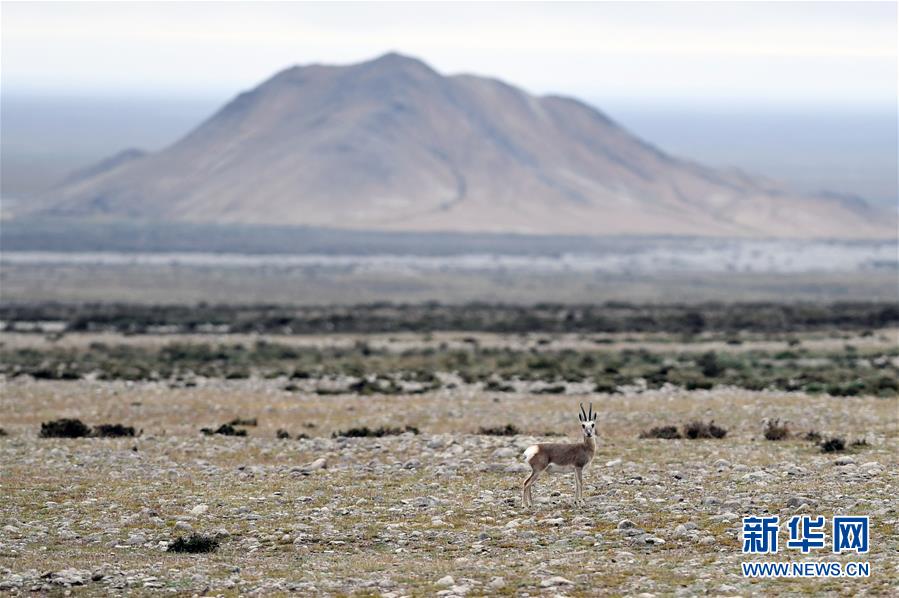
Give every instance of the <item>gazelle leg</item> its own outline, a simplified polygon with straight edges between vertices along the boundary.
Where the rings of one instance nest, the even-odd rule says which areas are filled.
[[[536,470],[532,470],[532,472],[525,481],[523,485],[522,494],[522,503],[524,507],[529,507],[532,503],[531,497],[532,499],[530,488],[536,478],[538,472]]]
[[[523,500],[524,506],[533,506],[533,500],[532,487],[542,470],[534,469],[531,474],[524,483],[523,490]]]
[[[575,468],[576,484],[576,502],[583,502],[583,487],[582,468]]]

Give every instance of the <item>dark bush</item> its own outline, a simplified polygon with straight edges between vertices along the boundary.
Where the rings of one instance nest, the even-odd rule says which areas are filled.
[[[353,428],[343,431],[337,431],[331,434],[333,438],[342,437],[380,437],[394,435],[399,435],[408,432],[418,435],[420,431],[416,427],[407,425],[403,428],[395,428],[382,426],[376,429],[370,429],[368,426]]]
[[[684,437],[691,439],[699,439],[714,438],[719,439],[726,436],[727,430],[718,426],[712,421],[706,423],[699,420],[695,420],[684,426]]]
[[[825,453],[836,452],[840,452],[845,450],[845,441],[841,438],[837,437],[833,437],[825,441],[820,444],[821,451]]]
[[[565,394],[566,390],[566,386],[563,384],[556,384],[532,391],[536,394]]]
[[[45,438],[79,438],[89,436],[91,432],[90,428],[78,419],[71,419],[65,418],[57,420],[43,423],[41,425],[40,437]]]
[[[697,363],[705,377],[710,378],[716,378],[722,373],[724,369],[719,362],[717,354],[713,351],[710,351],[700,356]]]
[[[639,437],[642,439],[678,439],[683,438],[674,425],[668,425],[666,426],[656,426],[647,431],[642,432]]]
[[[768,420],[764,434],[765,438],[770,441],[778,441],[783,440],[789,437],[790,433],[788,426],[785,424],[781,425],[779,419]]]
[[[595,394],[596,393],[618,394],[618,387],[615,383],[602,380],[596,380],[594,390]]]
[[[488,380],[485,384],[484,389],[485,391],[498,392],[514,392],[515,388],[510,384],[494,380]]]
[[[193,534],[187,538],[180,537],[168,546],[167,552],[178,553],[207,553],[214,552],[219,546],[218,540],[213,537],[197,534]]]
[[[8,435],[8,433],[2,428],[0,428],[0,437],[4,437]]]
[[[290,439],[291,437],[290,433],[287,431],[282,429],[278,429],[276,433],[276,437],[279,439]]]
[[[482,435],[499,436],[512,436],[520,434],[522,433],[517,427],[512,424],[507,424],[503,427],[480,427],[478,434]]]
[[[239,430],[235,428],[230,424],[224,424],[214,430],[210,428],[202,428],[201,432],[206,435],[211,435],[216,434],[230,436],[247,436],[246,430]]]
[[[131,426],[124,426],[121,424],[103,424],[94,427],[93,435],[99,437],[135,437],[135,428]]]

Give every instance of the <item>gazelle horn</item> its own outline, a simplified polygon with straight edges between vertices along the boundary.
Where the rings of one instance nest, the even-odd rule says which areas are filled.
[[[580,403],[580,411],[579,418],[582,422],[586,422],[588,418],[586,413],[584,409],[583,410],[583,405],[584,404]]]

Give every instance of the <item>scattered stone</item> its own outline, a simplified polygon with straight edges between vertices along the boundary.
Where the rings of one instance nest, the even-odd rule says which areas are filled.
[[[327,463],[326,459],[322,457],[301,466],[300,470],[305,473],[310,473],[316,471],[322,470],[327,468]]]
[[[559,576],[554,576],[545,579],[540,582],[540,587],[553,587],[565,585],[573,585],[573,582],[563,577]]]

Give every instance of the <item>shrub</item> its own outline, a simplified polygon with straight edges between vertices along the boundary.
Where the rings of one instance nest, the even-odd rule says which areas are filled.
[[[235,418],[229,422],[229,425],[234,426],[257,426],[257,418],[246,418],[246,419],[238,417],[239,418]]]
[[[121,424],[102,424],[93,428],[93,435],[99,437],[135,437],[135,428],[131,426],[124,426]]]
[[[684,428],[684,437],[691,439],[699,439],[714,438],[719,439],[726,436],[727,430],[718,426],[712,421],[706,423],[699,420],[695,420],[687,424]]]
[[[861,439],[857,439],[852,442],[850,446],[853,448],[866,448],[869,446],[867,440],[863,438]]]
[[[218,548],[219,544],[218,540],[212,537],[199,534],[193,534],[187,538],[180,537],[167,547],[167,552],[178,553],[208,553],[213,552]]]
[[[812,442],[818,443],[823,439],[820,433],[814,430],[810,430],[804,435],[804,440]]]
[[[642,432],[639,437],[642,439],[678,439],[683,438],[674,425],[668,425],[666,426],[656,426],[647,431]]]
[[[507,424],[503,427],[481,427],[477,433],[481,435],[500,436],[514,436],[520,434],[521,432],[517,427],[512,424]]]
[[[557,384],[538,389],[533,392],[536,394],[565,394],[566,390],[566,386],[563,384]]]
[[[709,351],[709,352],[702,354],[697,361],[697,365],[701,368],[703,375],[708,378],[716,378],[722,373],[724,369],[719,362],[717,354],[713,351]]]
[[[216,434],[230,436],[247,436],[246,430],[239,430],[235,428],[230,424],[224,424],[214,430],[210,428],[202,428],[201,432],[206,435],[211,435]]]
[[[276,433],[276,437],[279,439],[290,439],[291,437],[290,433],[287,431],[282,429],[278,429]]]
[[[821,451],[825,453],[845,451],[845,441],[841,438],[837,437],[833,437],[825,441],[820,444]]]
[[[602,380],[595,380],[594,393],[618,394],[618,387],[615,383]]]
[[[343,431],[337,431],[332,434],[332,438],[343,437],[380,437],[394,435],[399,435],[408,432],[418,435],[420,431],[416,427],[407,425],[403,428],[394,428],[382,426],[376,429],[371,429],[366,426],[353,428]]]
[[[58,420],[42,423],[41,428],[40,437],[45,438],[78,438],[90,436],[91,429],[78,419],[71,419],[65,418]]]
[[[494,392],[514,392],[515,388],[510,384],[494,380],[488,380],[485,385],[484,390]]]
[[[788,438],[790,434],[788,426],[785,424],[781,425],[779,419],[768,420],[764,433],[764,437],[768,440],[773,441],[779,441]]]

